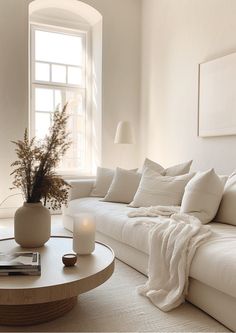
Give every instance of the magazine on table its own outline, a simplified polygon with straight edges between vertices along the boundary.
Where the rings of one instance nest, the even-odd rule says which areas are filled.
[[[14,253],[0,253],[0,275],[40,275],[41,272],[40,255],[38,252],[16,252]]]

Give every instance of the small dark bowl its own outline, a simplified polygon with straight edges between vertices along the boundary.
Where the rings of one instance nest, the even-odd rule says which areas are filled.
[[[77,255],[73,253],[69,253],[67,254],[66,254],[62,256],[62,260],[63,264],[67,267],[70,267],[75,265],[77,261]]]

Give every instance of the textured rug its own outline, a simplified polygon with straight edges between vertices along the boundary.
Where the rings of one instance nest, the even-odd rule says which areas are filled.
[[[164,313],[151,304],[149,300],[137,294],[136,287],[146,281],[146,277],[125,264],[117,260],[114,274],[106,283],[95,289],[79,296],[77,304],[74,309],[64,316],[56,320],[44,324],[26,327],[12,327],[0,326],[0,332],[18,331],[25,332],[229,332],[226,328],[209,316],[189,303],[185,303],[178,308],[168,313]],[[12,221],[0,220],[0,232],[1,238],[12,236]],[[61,235],[65,232],[60,223],[60,218],[53,216],[53,234]]]

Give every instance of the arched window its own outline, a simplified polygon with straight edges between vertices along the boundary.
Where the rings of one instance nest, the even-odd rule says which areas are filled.
[[[71,135],[72,145],[60,165],[59,172],[65,176],[82,175],[91,175],[99,162],[100,155],[101,99],[101,83],[102,17],[94,8],[76,0],[36,0],[30,4],[30,60],[31,91],[30,98],[30,124],[31,134],[39,139],[43,138],[47,132],[52,120],[53,113],[56,108],[68,103],[67,111],[69,116],[68,129]]]

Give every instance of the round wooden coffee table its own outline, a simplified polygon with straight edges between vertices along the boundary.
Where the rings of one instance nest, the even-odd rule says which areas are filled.
[[[96,242],[95,250],[91,255],[79,256],[76,266],[70,267],[64,267],[61,259],[63,254],[72,252],[72,237],[51,237],[49,241],[43,247],[35,249],[23,249],[12,239],[0,240],[0,251],[9,253],[13,252],[28,251],[32,250],[40,252],[41,256],[41,276],[0,276],[0,325],[30,325],[48,321],[61,316],[73,308],[77,301],[77,296],[98,286],[105,282],[112,274],[114,270],[114,261],[115,257],[111,248],[102,243]]]

